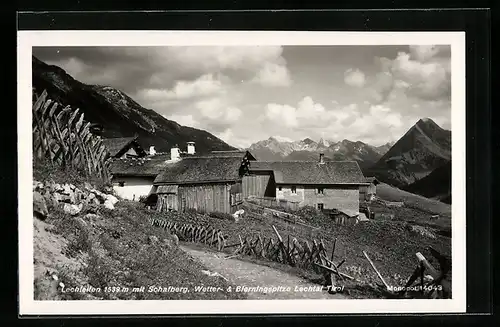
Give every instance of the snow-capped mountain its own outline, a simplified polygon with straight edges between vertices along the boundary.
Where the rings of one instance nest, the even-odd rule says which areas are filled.
[[[297,160],[301,161],[310,160],[317,160],[319,153],[325,153],[325,160],[353,160],[357,161],[362,169],[373,165],[384,153],[382,148],[377,148],[359,141],[355,142],[347,140],[336,142],[322,138],[317,142],[309,138],[296,141],[280,141],[278,137],[270,137],[269,139],[257,142],[251,145],[248,149],[260,160]]]

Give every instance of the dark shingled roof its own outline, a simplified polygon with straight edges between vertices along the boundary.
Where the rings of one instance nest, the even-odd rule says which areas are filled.
[[[206,155],[204,156],[219,157],[238,157],[242,158],[246,155],[249,160],[256,160],[256,159],[249,151],[241,150],[228,150],[226,151],[212,151]]]
[[[240,172],[240,168],[242,164],[242,158],[238,157],[215,157],[205,156],[203,157],[187,157],[175,162],[167,163],[165,167],[162,171],[156,178],[154,184],[179,184],[202,183],[214,182],[233,181],[241,180]]]
[[[108,150],[111,156],[114,157],[118,155],[123,150],[128,147],[134,142],[137,140],[137,137],[123,137],[121,138],[108,138],[102,139],[103,143]],[[137,146],[140,150],[140,152],[144,152],[144,149],[143,151],[137,143]],[[142,153],[140,154],[144,154],[146,153]]]
[[[113,175],[118,176],[137,176],[156,177],[160,173],[162,169],[166,164],[166,160],[170,160],[170,154],[159,154],[151,156],[140,158],[130,158],[122,159],[118,158],[112,159],[110,166],[110,171]]]
[[[327,161],[321,164],[316,161],[282,161],[270,162],[256,161],[250,163],[249,169],[255,171],[273,171],[276,184],[354,184],[358,185],[362,184],[366,184],[365,178],[357,162],[355,161]]]

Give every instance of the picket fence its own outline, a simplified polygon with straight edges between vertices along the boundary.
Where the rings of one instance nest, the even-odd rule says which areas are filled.
[[[35,98],[32,108],[33,155],[35,159],[48,159],[51,163],[65,167],[77,168],[83,171],[89,176],[95,176],[99,177],[105,181],[109,181],[109,154],[100,137],[92,134],[90,130],[91,123],[84,120],[84,113],[77,109],[73,109],[69,106],[64,107],[49,98],[45,90],[41,95]]]

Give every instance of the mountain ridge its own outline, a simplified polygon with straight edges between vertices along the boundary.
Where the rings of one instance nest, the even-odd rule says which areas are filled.
[[[424,118],[418,120],[368,171],[382,181],[397,187],[403,187],[411,184],[423,178],[429,174],[435,169],[445,164],[451,160],[451,132],[442,128],[429,118]]]
[[[64,105],[68,105],[79,109],[84,112],[86,121],[98,124],[104,127],[101,137],[126,137],[137,135],[139,143],[146,149],[153,144],[157,151],[164,152],[169,151],[172,146],[177,145],[185,147],[187,142],[192,141],[196,143],[197,152],[203,153],[213,150],[233,150],[236,149],[215,136],[206,131],[181,125],[176,122],[165,118],[154,110],[143,107],[124,92],[110,86],[85,84],[75,79],[63,69],[55,65],[49,65],[32,55],[32,67],[33,89],[34,93],[40,93],[46,89],[50,98]]]

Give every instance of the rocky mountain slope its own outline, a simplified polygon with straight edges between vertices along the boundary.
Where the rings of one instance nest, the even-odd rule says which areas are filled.
[[[87,85],[76,80],[59,67],[46,64],[32,56],[33,74],[33,91],[39,94],[46,89],[50,98],[62,104],[78,108],[85,113],[86,120],[101,125],[104,129],[102,133],[102,137],[127,137],[137,134],[139,142],[144,148],[148,149],[150,145],[154,145],[157,151],[169,151],[173,145],[178,144],[181,148],[185,148],[188,141],[195,141],[197,152],[205,152],[213,150],[230,150],[235,149],[208,132],[194,128],[182,126],[175,122],[165,118],[153,110],[147,109],[143,107],[124,93],[111,87],[95,85]]]
[[[269,139],[257,142],[251,145],[248,150],[252,152],[260,160],[296,160],[300,161],[317,160],[320,152],[325,154],[325,160],[353,160],[357,161],[362,169],[370,167],[378,161],[391,144],[387,144],[380,147],[375,147],[359,141],[355,142],[345,140],[337,142],[321,139],[317,142],[309,138],[297,141],[285,141],[271,136]]]
[[[451,160],[445,164],[435,169],[430,174],[423,178],[403,188],[405,190],[412,193],[417,194],[424,196],[428,198],[434,198],[443,202],[451,204]]]
[[[425,177],[438,167],[442,166],[451,160],[451,131],[445,130],[440,127],[432,120],[428,118],[421,119],[383,155],[368,171],[369,174],[373,174],[382,181],[397,187],[403,187],[413,183]]]

